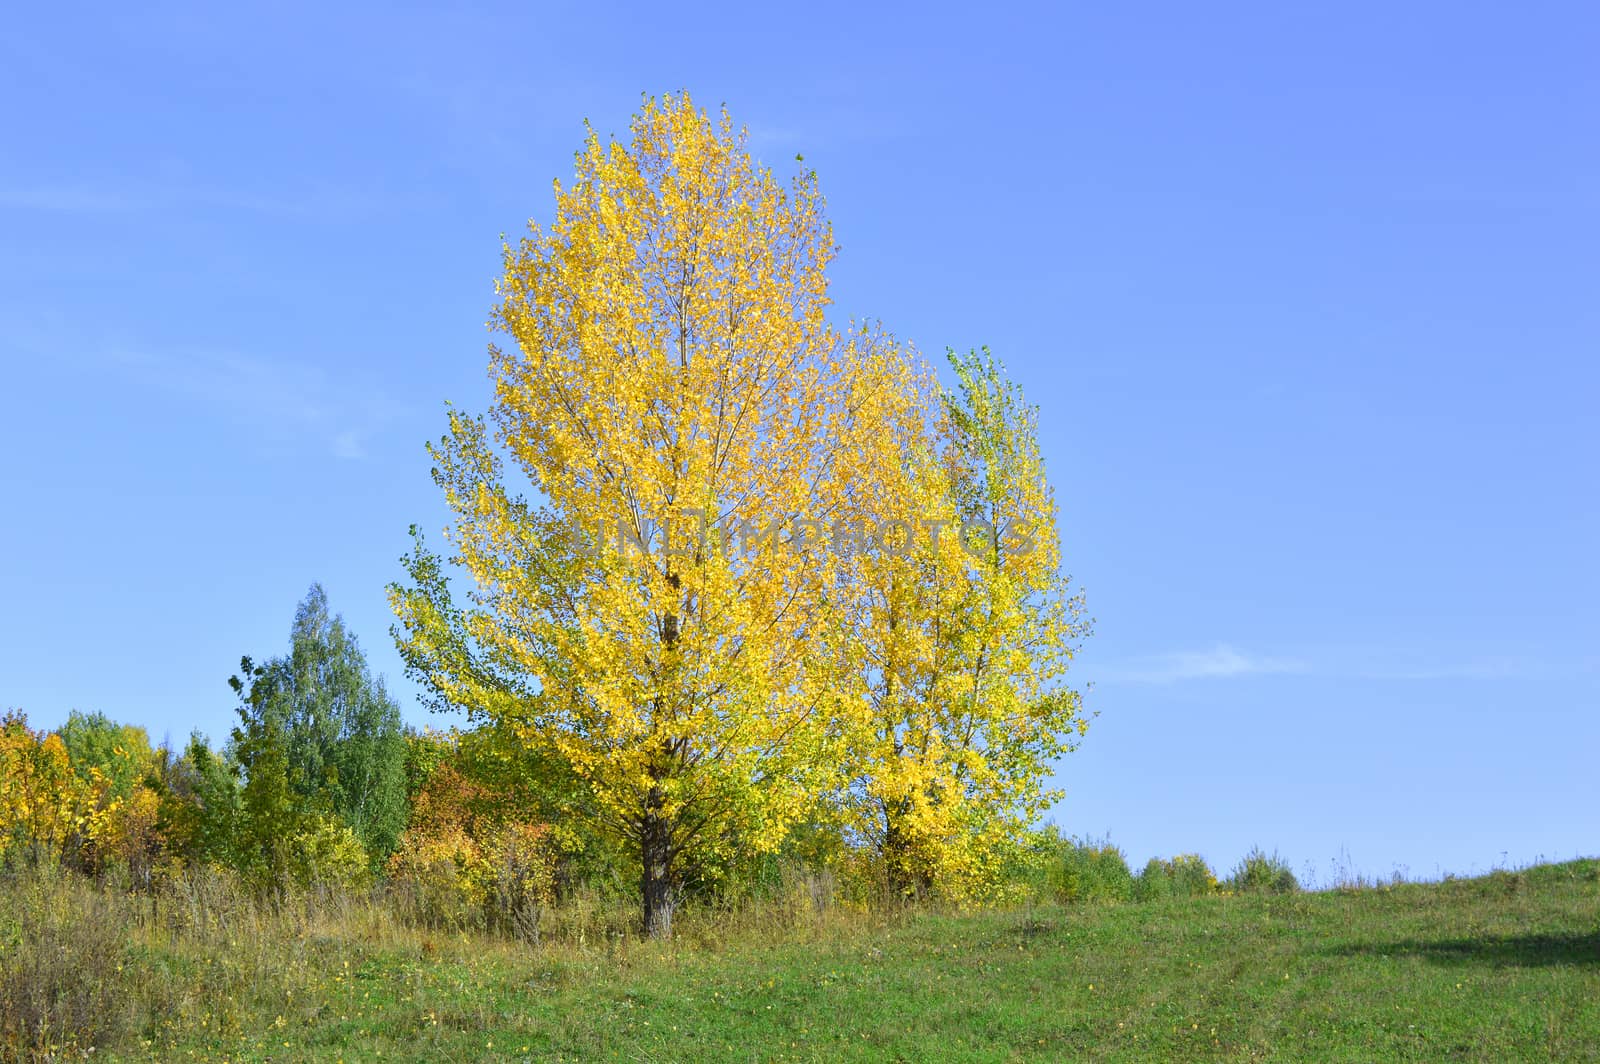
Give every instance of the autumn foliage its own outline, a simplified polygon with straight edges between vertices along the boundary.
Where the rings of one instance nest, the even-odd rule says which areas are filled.
[[[0,846],[7,855],[24,852],[33,860],[58,857],[73,843],[81,840],[87,812],[87,794],[72,770],[65,745],[58,734],[48,734],[30,729],[24,714],[13,710],[0,719]]]
[[[802,170],[786,183],[754,160],[732,119],[707,115],[685,95],[646,101],[624,142],[588,134],[570,184],[556,184],[553,220],[507,249],[492,323],[510,342],[489,350],[495,396],[486,418],[450,411],[448,434],[431,448],[434,475],[452,515],[444,558],[417,539],[408,581],[391,589],[402,653],[438,703],[500,727],[571,774],[574,815],[635,855],[645,930],[665,935],[692,868],[781,851],[795,830],[829,824],[846,846],[867,849],[895,893],[981,897],[1013,854],[1019,833],[1052,798],[1039,782],[1085,718],[1063,675],[1083,625],[1061,573],[1055,506],[1039,455],[1036,416],[991,358],[955,360],[959,389],[947,394],[920,355],[880,328],[831,323],[826,271],[836,252],[814,172]],[[458,570],[474,589],[461,599],[447,585]]]
[[[539,821],[519,796],[520,787],[494,787],[491,773],[475,771],[471,738],[465,751],[458,735],[425,732],[412,738],[413,744],[438,746],[440,757],[430,767],[412,799],[409,825],[386,869],[392,880],[401,887],[415,915],[425,924],[458,927],[487,925],[528,941],[538,940],[540,910],[554,900],[558,846],[548,825]]]

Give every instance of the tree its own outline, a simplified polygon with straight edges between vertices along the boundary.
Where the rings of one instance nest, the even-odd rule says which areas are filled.
[[[347,824],[370,852],[379,859],[394,849],[405,823],[405,743],[398,704],[388,695],[381,679],[373,678],[354,634],[348,631],[341,617],[330,613],[325,592],[315,583],[295,613],[289,654],[256,666],[247,658],[242,662],[245,678],[234,677],[233,685],[240,698],[241,727],[235,733],[236,753],[246,772],[245,807],[267,801],[268,790],[276,796],[276,776],[281,765],[283,784],[292,794],[267,802],[274,809],[287,800],[302,810],[330,814]]]
[[[311,814],[307,795],[295,793],[290,774],[288,707],[283,696],[282,660],[257,667],[248,656],[241,660],[242,677],[230,677],[230,685],[239,697],[239,724],[231,731],[228,753],[240,766],[245,780],[240,792],[238,829],[233,848],[236,868],[255,879],[259,888],[280,889],[288,879],[291,856],[290,842],[299,835]]]
[[[349,884],[366,878],[374,858],[334,804],[343,793],[331,785],[338,781],[330,771],[319,787],[305,767],[320,751],[307,745],[307,734],[315,735],[314,718],[308,723],[306,708],[285,697],[285,658],[257,667],[246,657],[241,663],[245,678],[233,677],[229,681],[240,697],[239,722],[231,734],[230,753],[243,770],[234,847],[235,867],[253,879],[258,887],[281,901],[288,885]],[[403,795],[403,739],[399,767]]]
[[[87,714],[74,710],[58,732],[81,786],[85,814],[83,838],[77,857],[84,870],[102,874],[121,867],[138,886],[147,886],[165,841],[159,829],[159,773],[162,761],[143,728],[114,722],[101,712]]]
[[[820,524],[834,518],[864,456],[841,445],[868,432],[874,391],[902,385],[903,367],[891,340],[863,329],[841,334],[827,323],[826,267],[835,253],[813,172],[800,173],[786,189],[751,157],[726,113],[716,122],[682,96],[646,101],[625,144],[587,136],[571,187],[556,186],[555,222],[506,249],[493,323],[515,342],[490,351],[496,398],[489,419],[450,413],[449,434],[429,450],[453,520],[448,561],[429,551],[420,536],[407,564],[411,581],[391,588],[400,649],[438,703],[510,725],[528,743],[566,765],[578,787],[572,810],[630,846],[639,860],[643,924],[648,934],[669,934],[682,856],[698,848],[773,850],[827,782],[837,743],[838,608],[834,551]],[[458,604],[447,585],[449,562],[470,573],[476,587]]]
[[[213,751],[205,736],[194,732],[180,757],[166,757],[160,776],[160,830],[171,853],[191,862],[214,862],[235,867],[241,865],[241,842],[243,835],[241,767],[228,753]]]
[[[12,709],[0,717],[0,858],[19,853],[35,864],[57,860],[84,823],[86,798],[83,785],[73,772],[67,750],[59,735],[30,729],[25,713]]]
[[[890,411],[898,463],[880,465],[870,504],[899,530],[857,556],[851,574],[858,601],[854,644],[860,651],[857,723],[842,801],[855,833],[875,849],[895,893],[920,896],[935,888],[958,898],[980,893],[995,883],[1024,830],[1058,794],[1040,786],[1053,761],[1085,727],[1081,696],[1064,683],[1076,642],[1088,633],[1080,602],[1061,573],[1056,507],[1038,446],[1036,412],[986,351],[949,357],[957,388],[942,394],[924,370],[919,400]]]
[[[73,710],[58,732],[67,750],[75,772],[86,785],[91,784],[91,775],[97,771],[101,776],[109,798],[127,798],[155,770],[157,758],[145,728],[116,723],[101,712],[89,713]]]

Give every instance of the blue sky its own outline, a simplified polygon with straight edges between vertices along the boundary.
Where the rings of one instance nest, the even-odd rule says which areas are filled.
[[[584,121],[620,133],[643,93],[683,88],[748,125],[756,154],[785,170],[798,151],[819,173],[842,251],[833,276],[839,314],[875,317],[931,354],[988,343],[1039,405],[1069,563],[1099,623],[1076,668],[1100,717],[1058,774],[1068,796],[1053,815],[1070,833],[1112,836],[1134,860],[1192,849],[1225,866],[1257,842],[1326,878],[1332,865],[1421,876],[1599,851],[1600,750],[1600,427],[1600,136],[1600,15],[1587,6],[1339,5],[1314,10],[1208,5],[875,11],[871,6],[678,10],[352,7],[213,11],[199,6],[14,13],[0,43],[0,355],[10,446],[0,469],[5,608],[0,614],[0,701],[51,727],[79,706],[172,734],[227,731],[237,657],[281,651],[295,604],[318,579],[421,723],[389,637],[383,586],[398,575],[408,525],[444,523],[422,443],[443,431],[443,403],[486,406],[486,328],[501,236],[551,212],[551,179],[569,176]]]

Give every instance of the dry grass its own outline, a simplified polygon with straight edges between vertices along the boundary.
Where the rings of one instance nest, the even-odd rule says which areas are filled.
[[[458,963],[497,958],[513,963],[534,954],[555,963],[600,960],[626,970],[637,952],[658,956],[664,947],[638,938],[638,915],[633,906],[586,891],[539,911],[537,929],[508,924],[496,935],[492,918],[473,926],[442,924],[417,907],[403,889],[353,892],[325,889],[260,897],[227,872],[201,869],[167,881],[152,893],[137,894],[106,888],[77,875],[51,868],[0,874],[0,1060],[72,1059],[134,1046],[155,1053],[187,1031],[227,1038],[260,1028],[264,1017],[283,1026],[315,1024],[327,1010],[319,1001],[331,970],[346,980],[372,962]],[[798,882],[784,896],[755,903],[684,910],[670,950],[695,952],[838,937],[896,921],[832,904],[810,884]]]
[[[120,899],[89,890],[60,873],[7,884],[0,926],[0,1055],[11,1057],[64,1053],[121,1040],[137,1022],[120,981],[128,918]]]

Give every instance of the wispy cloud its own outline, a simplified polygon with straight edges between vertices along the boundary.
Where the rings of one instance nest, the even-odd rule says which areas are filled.
[[[1208,650],[1182,651],[1133,659],[1097,669],[1097,677],[1112,682],[1159,684],[1192,680],[1306,672],[1306,663],[1293,659],[1263,656],[1246,653],[1226,644],[1218,644]]]
[[[280,442],[290,439],[311,442],[339,459],[360,460],[368,456],[367,442],[381,427],[405,414],[405,406],[368,383],[343,379],[322,367],[278,359],[271,360],[235,353],[204,353],[168,354],[118,347],[107,352],[107,362],[138,383],[229,412],[259,435]]]
[[[1345,648],[1292,657],[1247,652],[1221,642],[1206,650],[1189,650],[1137,657],[1084,669],[1089,678],[1105,683],[1158,684],[1291,674],[1332,679],[1407,682],[1483,679],[1509,679],[1572,671],[1549,663],[1516,656],[1498,655],[1446,660],[1430,659],[1422,655],[1407,656],[1391,650]],[[1579,672],[1592,671],[1592,662],[1578,667]]]
[[[353,429],[346,429],[336,434],[331,442],[334,455],[340,458],[354,460],[365,458],[366,452],[360,433]]]

